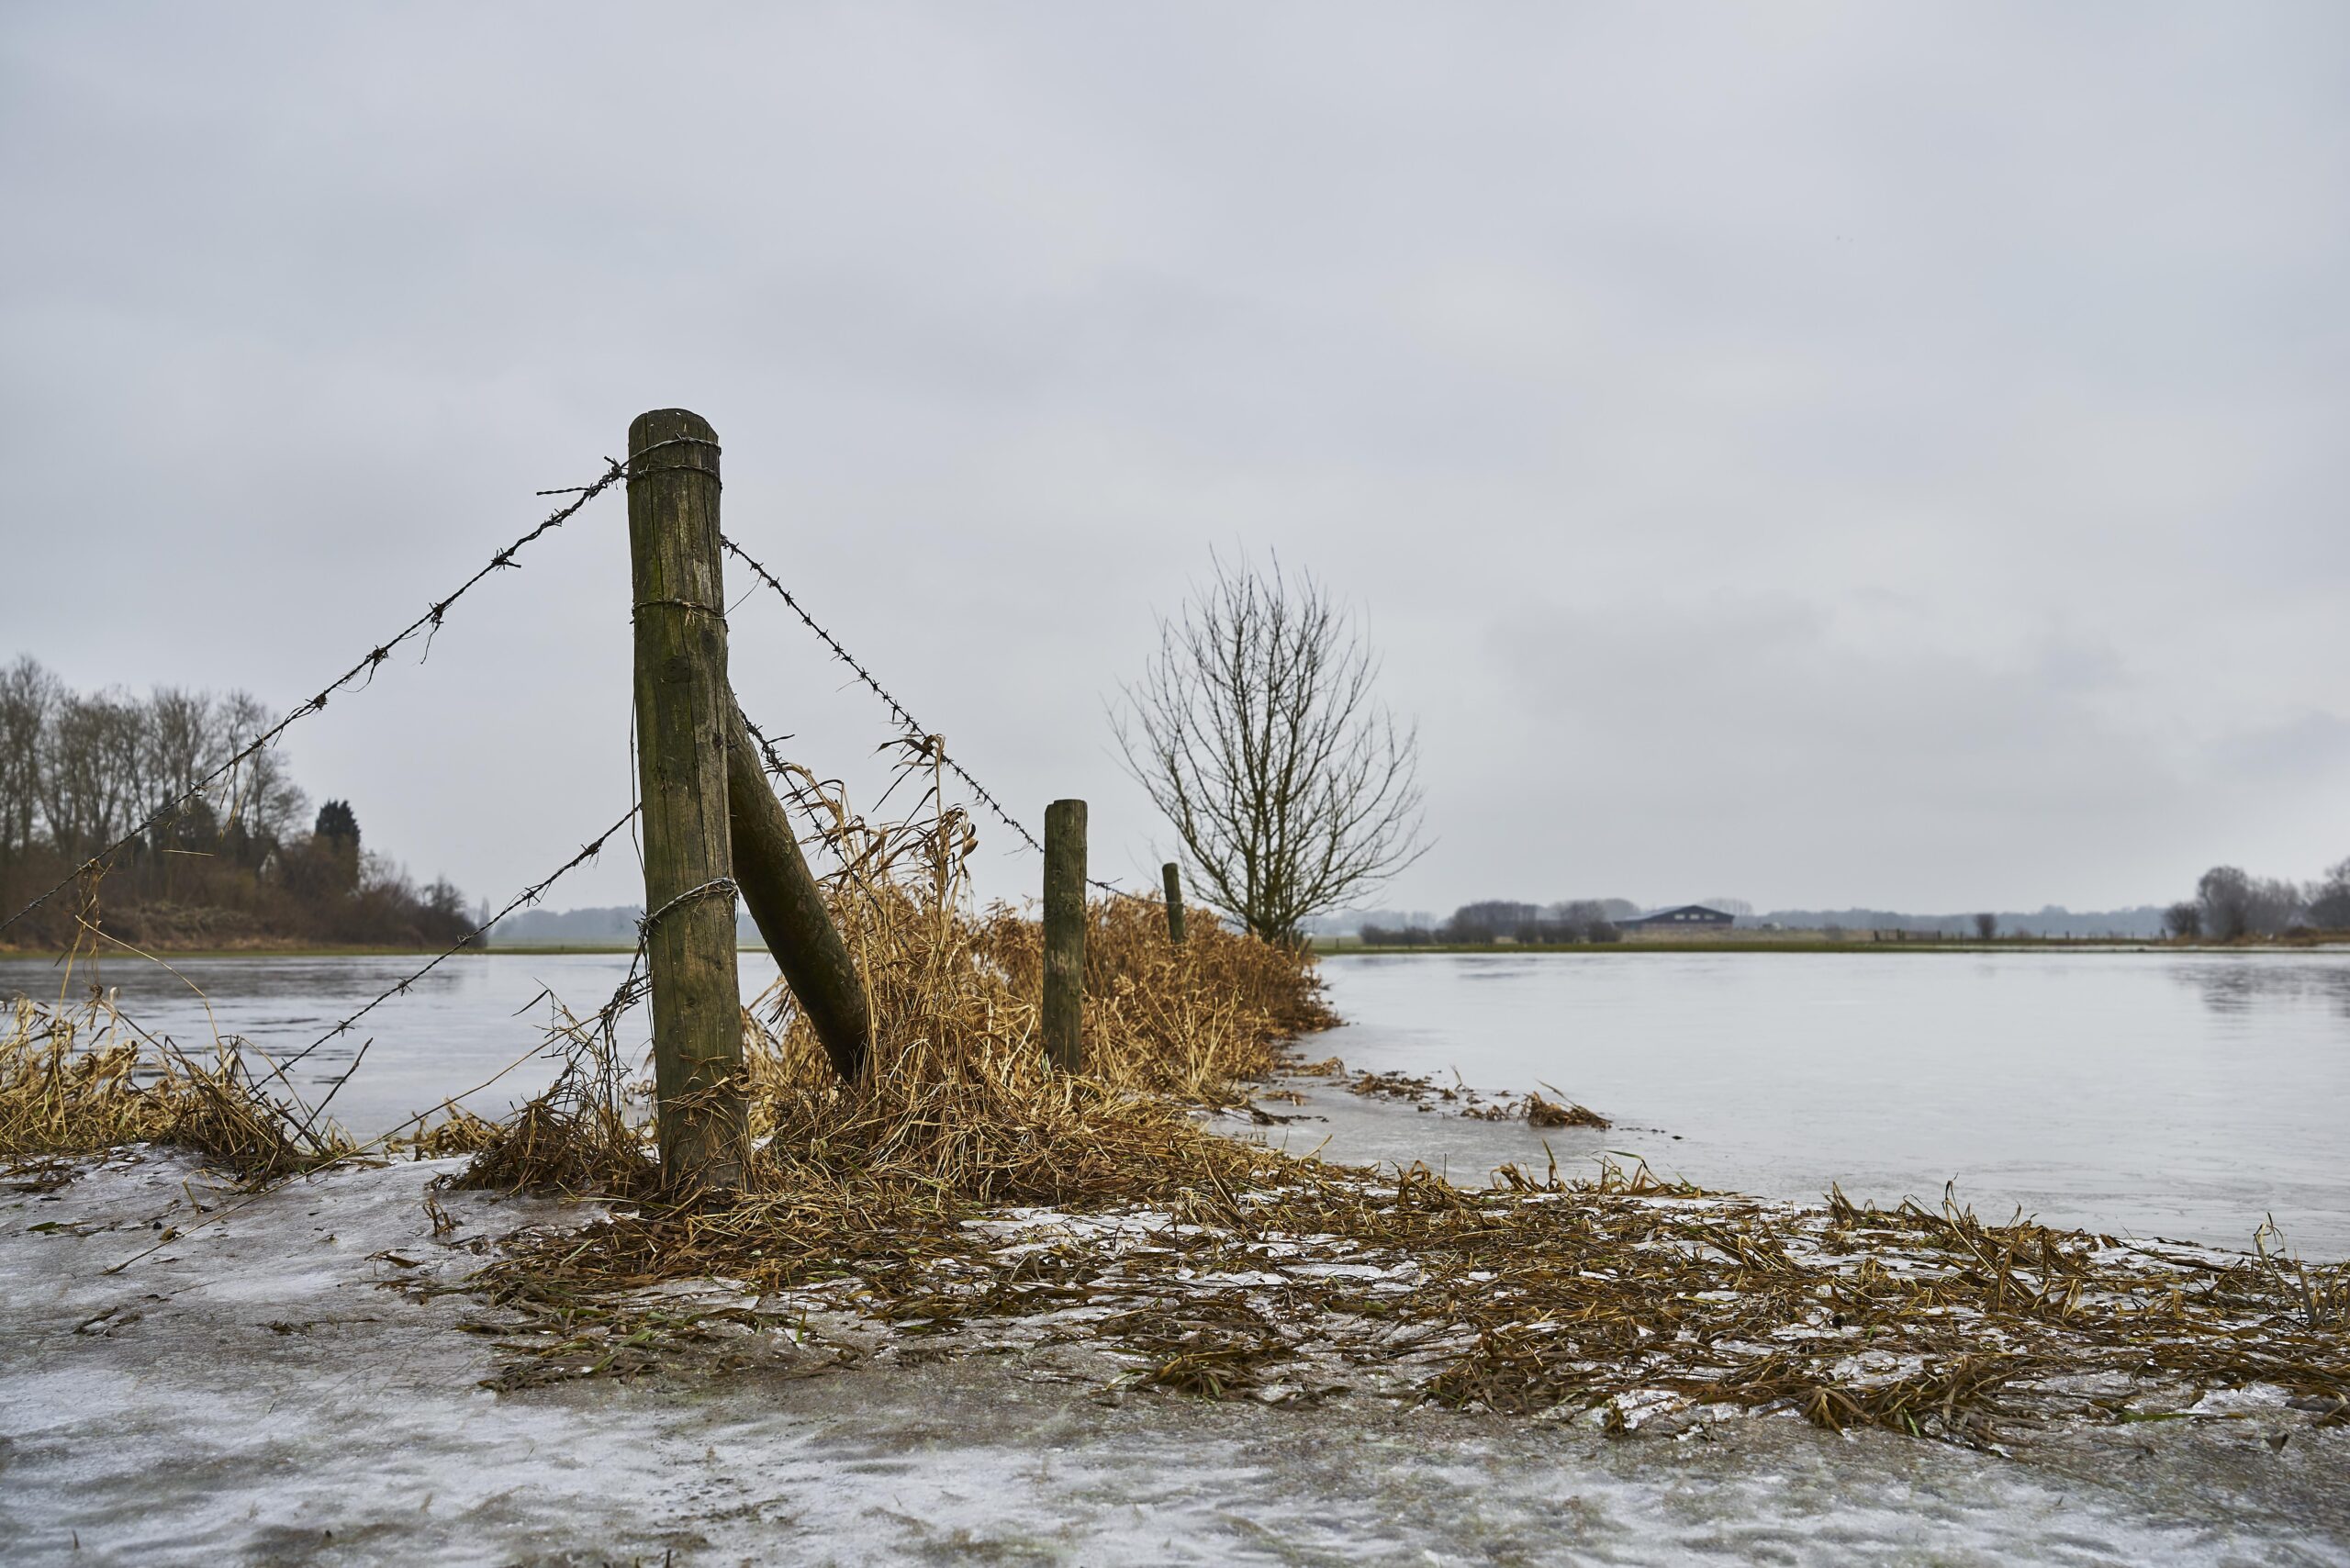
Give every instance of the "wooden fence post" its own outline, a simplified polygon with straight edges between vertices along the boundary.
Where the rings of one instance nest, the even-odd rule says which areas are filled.
[[[1043,923],[1043,1037],[1047,1062],[1056,1070],[1072,1072],[1080,1070],[1086,918],[1086,803],[1077,799],[1051,802],[1046,812]]]
[[[727,772],[733,858],[744,902],[805,1016],[840,1077],[853,1084],[862,1076],[870,1048],[872,1026],[868,1000],[845,942],[832,920],[784,810],[766,775],[745,722],[731,706]]]
[[[1162,873],[1169,934],[1171,944],[1180,946],[1185,941],[1185,918],[1179,863],[1169,862],[1163,865]]]
[[[734,718],[728,677],[719,523],[719,447],[711,427],[696,413],[668,409],[642,414],[630,427],[628,504],[633,591],[634,689],[647,915],[643,934],[650,972],[660,1153],[664,1181],[677,1190],[739,1186],[746,1134],[727,775],[728,739]]]

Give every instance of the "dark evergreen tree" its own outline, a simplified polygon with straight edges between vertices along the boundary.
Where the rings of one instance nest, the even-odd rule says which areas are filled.
[[[321,807],[316,818],[314,833],[319,839],[329,842],[346,854],[355,851],[360,842],[360,828],[349,801],[342,800],[329,800]]]

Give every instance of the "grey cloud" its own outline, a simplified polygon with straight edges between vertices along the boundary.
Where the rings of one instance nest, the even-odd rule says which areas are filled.
[[[1,26],[0,456],[9,464],[6,636],[82,682],[249,684],[286,703],[528,521],[532,488],[582,479],[641,408],[697,406],[727,439],[727,514],[1010,800],[1092,797],[1099,861],[1144,864],[1152,826],[1106,755],[1098,708],[1214,543],[1278,549],[1363,601],[1388,652],[1390,697],[1426,721],[1438,850],[1393,896],[1427,907],[1488,894],[1740,885],[1761,903],[2135,903],[2216,857],[2293,868],[2338,857],[2340,768],[2313,739],[2250,796],[2240,736],[2333,721],[2350,655],[2350,533],[2344,531],[2350,19],[2326,6],[1865,7],[1664,13],[1393,7],[700,7],[686,25],[624,7],[14,9]],[[360,796],[383,843],[483,890],[519,885],[591,827],[625,778],[626,668],[616,515],[588,516],[434,653],[294,736],[296,767],[317,792]],[[878,718],[788,624],[737,615],[738,677],[816,762],[877,794]],[[989,851],[989,890],[1024,890],[1034,868]],[[598,872],[582,902],[626,898],[626,863]]]

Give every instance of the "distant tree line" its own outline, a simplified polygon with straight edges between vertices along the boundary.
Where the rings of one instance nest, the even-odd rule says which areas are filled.
[[[1711,897],[1701,903],[1734,914],[1741,926],[1841,934],[1852,931],[1898,931],[1919,936],[1993,938],[2004,935],[2030,938],[2151,938],[2165,934],[2177,938],[2226,941],[2311,932],[2350,933],[2350,858],[2344,858],[2311,883],[2252,876],[2236,867],[2220,866],[2203,874],[2192,897],[2165,907],[2151,905],[2098,912],[2074,912],[2053,904],[2033,912],[1919,914],[1880,909],[1775,910],[1759,915],[1742,900]],[[1571,901],[1545,905],[1506,901],[1483,901],[1463,905],[1445,921],[1393,913],[1366,919],[1359,929],[1363,944],[1377,946],[1483,945],[1505,941],[1548,945],[1621,940],[1620,923],[1639,913],[1641,905],[1616,899]]]
[[[359,823],[348,801],[328,801],[304,828],[308,802],[274,751],[263,750],[237,767],[218,786],[121,850],[99,882],[100,928],[130,941],[196,946],[288,939],[356,945],[448,944],[471,928],[461,892],[443,879],[419,889],[394,863],[362,848]],[[35,660],[24,656],[0,670],[0,917],[16,910],[225,764],[274,722],[274,715],[252,695],[157,687],[143,698],[117,689],[77,693]],[[64,893],[8,935],[29,945],[62,946],[74,939],[77,901]]]
[[[1367,923],[1360,931],[1364,945],[1390,946],[1483,945],[1507,940],[1523,945],[1559,945],[1620,941],[1622,933],[1616,922],[1638,914],[1639,906],[1621,899],[1565,901],[1546,905],[1504,901],[1483,901],[1460,906],[1449,919],[1435,926],[1387,926]]]
[[[2076,912],[2051,904],[2035,911],[1933,914],[1858,907],[1832,910],[1773,910],[1760,913],[1745,900],[1718,895],[1695,901],[1701,905],[1734,915],[1740,928],[1830,933],[1900,931],[1919,937],[2152,938],[2165,931],[2165,908],[2153,904],[2116,910]],[[1550,943],[1612,939],[1605,934],[1591,935],[1589,905],[1597,904],[1607,924],[1617,926],[1647,907],[1617,898],[1539,905],[1504,901],[1485,901],[1462,906],[1449,919],[1391,911],[1366,914],[1359,926],[1345,925],[1371,946],[1462,945],[1505,940]]]
[[[2075,911],[2053,904],[2035,911],[1979,912],[1971,913],[1926,913],[1860,907],[1833,910],[1773,910],[1760,915],[1753,924],[1788,930],[1834,932],[1899,931],[1917,935],[1979,939],[2000,935],[2049,938],[2149,938],[2162,934],[2163,908],[2157,904],[2101,911]]]
[[[2176,938],[2229,941],[2291,934],[2297,931],[2350,931],[2350,857],[2326,870],[2319,879],[2303,885],[2286,879],[2253,877],[2235,866],[2219,866],[2200,877],[2194,897],[2171,905],[2164,913],[2166,931]]]

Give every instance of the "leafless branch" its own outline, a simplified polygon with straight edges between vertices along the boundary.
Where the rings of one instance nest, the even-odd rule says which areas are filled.
[[[1416,731],[1399,723],[1373,694],[1379,667],[1353,615],[1308,574],[1291,578],[1275,560],[1268,572],[1216,560],[1212,579],[1175,621],[1161,621],[1159,650],[1112,718],[1125,766],[1176,831],[1187,879],[1202,899],[1262,937],[1293,942],[1309,916],[1342,906],[1404,868],[1423,853]]]

